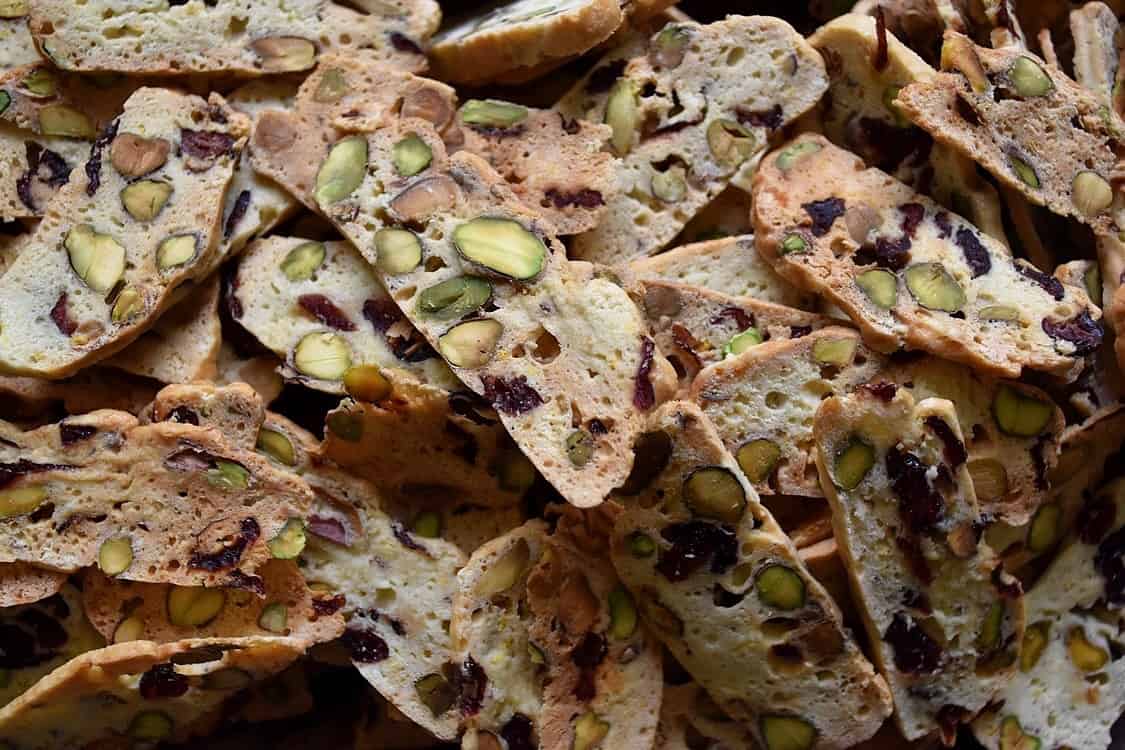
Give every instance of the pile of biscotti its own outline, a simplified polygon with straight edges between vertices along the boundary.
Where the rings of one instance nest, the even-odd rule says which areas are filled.
[[[702,24],[667,0],[515,0],[444,19],[437,0],[0,0],[0,747],[16,750],[201,747],[518,750],[822,750],[954,747],[1025,750],[1106,748],[1125,706],[1125,450],[1125,232],[1125,36],[1118,3],[918,0],[796,4],[781,18],[733,2]]]

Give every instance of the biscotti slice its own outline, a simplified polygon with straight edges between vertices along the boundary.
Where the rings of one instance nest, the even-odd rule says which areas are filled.
[[[899,90],[910,83],[931,78],[937,71],[891,33],[879,34],[875,18],[853,14],[842,15],[819,29],[808,41],[826,58],[830,84],[822,117],[825,135],[833,142],[862,156],[868,165],[878,167],[962,215],[992,237],[1006,243],[997,192],[977,174],[974,162],[941,144],[934,144],[931,137],[906,119],[893,104]]]
[[[7,8],[0,15],[0,70],[38,63],[42,60],[27,25],[28,3],[24,0],[16,0],[11,8]]]
[[[68,576],[63,573],[21,562],[0,564],[0,607],[9,607],[36,602],[47,598],[59,592],[67,582]]]
[[[764,159],[755,177],[754,212],[756,248],[790,282],[824,294],[860,326],[868,345],[887,352],[907,345],[1004,377],[1017,377],[1024,367],[1062,376],[1075,375],[1082,365],[1081,357],[1095,350],[1101,342],[1100,313],[1081,290],[1064,285],[1020,259],[1013,259],[1006,247],[914,190],[818,136],[805,134]]]
[[[519,203],[500,177],[477,156],[462,151],[448,157],[427,120],[400,119],[368,134],[347,136],[329,147],[323,141],[303,158],[321,164],[315,186],[288,182],[283,165],[294,160],[292,152],[272,150],[255,135],[254,165],[274,176],[303,201],[325,213],[366,258],[403,312],[471,390],[491,402],[521,449],[569,502],[582,507],[596,506],[629,472],[631,442],[667,377],[639,310],[613,277],[589,265],[569,262],[550,225]],[[415,168],[404,171],[406,150],[430,155]],[[341,182],[334,178],[342,166],[351,175]],[[309,123],[323,133],[326,123]]]
[[[826,90],[827,79],[821,57],[787,24],[778,18],[733,16],[709,25],[671,24],[654,37],[648,55],[633,58],[617,74],[608,97],[596,97],[590,109],[582,91],[573,92],[556,106],[564,117],[606,122],[613,130],[610,147],[622,159],[617,170],[621,196],[610,202],[600,226],[575,238],[571,252],[580,259],[613,264],[654,253],[672,241],[689,219],[720,193],[744,164],[751,163],[765,150],[773,133],[811,108]]]
[[[194,639],[165,644],[140,641],[109,646],[82,654],[50,673],[16,700],[0,710],[0,736],[18,739],[20,749],[45,750],[66,747],[90,747],[99,742],[118,742],[125,738],[136,743],[188,740],[199,730],[205,731],[214,711],[248,684],[279,672],[303,654],[303,642],[283,637],[246,638]]]
[[[665,684],[654,750],[688,750],[699,747],[750,748],[756,746],[753,734],[748,728],[726,716],[718,707],[702,687],[693,681],[682,684]]]
[[[997,521],[1015,525],[1026,524],[1049,497],[1050,477],[1055,466],[1064,429],[1064,415],[1047,393],[1031,386],[1009,381],[1002,381],[959,364],[934,357],[920,357],[907,362],[893,364],[880,372],[877,377],[909,390],[916,400],[939,398],[953,402],[967,453],[967,468],[972,479],[980,513],[989,523]]]
[[[734,297],[691,285],[666,281],[648,281],[639,283],[643,293],[643,306],[659,351],[672,361],[680,380],[681,389],[688,389],[699,370],[765,342],[801,338],[814,330],[839,322],[830,318],[749,297]]]
[[[36,602],[0,608],[0,624],[7,636],[7,646],[4,655],[4,669],[7,677],[0,689],[0,707],[7,705],[37,683],[46,675],[82,653],[103,647],[106,641],[89,623],[82,607],[82,593],[73,585],[67,584],[51,595]]]
[[[270,543],[290,520],[304,518],[313,499],[310,489],[297,475],[280,469],[265,458],[228,443],[217,431],[191,425],[166,423],[137,426],[135,417],[103,410],[25,433],[0,422],[5,441],[0,446],[0,510],[6,520],[0,531],[0,561],[24,561],[68,572],[96,563],[103,551],[113,549],[122,579],[190,585],[224,585],[256,589],[261,582],[253,572],[273,556]]]
[[[824,395],[842,395],[872,378],[884,364],[884,358],[863,346],[857,331],[833,325],[797,339],[775,341],[759,345],[701,371],[692,385],[692,400],[699,404],[757,492],[816,497],[822,496],[813,458],[813,418]]]
[[[1027,595],[1027,626],[1015,677],[997,697],[997,706],[983,713],[972,725],[976,737],[988,750],[1009,750],[1026,747],[1105,748],[1111,746],[1111,727],[1118,721],[1125,698],[1125,664],[1119,658],[1122,647],[1121,629],[1125,599],[1125,482],[1118,478],[1099,490],[1088,502],[1073,536]]]
[[[954,32],[947,32],[943,49],[943,71],[928,80],[912,83],[900,91],[894,102],[905,115],[939,141],[972,158],[1005,185],[1023,194],[1030,202],[1090,225],[1098,233],[1115,232],[1122,206],[1109,182],[1116,162],[1114,146],[1125,127],[1120,117],[1094,94],[1077,85],[1062,72],[1017,48],[989,49],[974,46],[968,38]]]
[[[804,310],[814,309],[815,297],[798,289],[782,278],[757,253],[752,235],[744,235],[694,243],[678,247],[651,257],[636,259],[628,264],[627,269],[641,280],[664,280],[702,287],[723,294],[740,297],[748,297]]]
[[[365,376],[395,383],[406,379],[452,390],[460,384],[440,357],[404,317],[361,254],[348,242],[319,242],[275,235],[252,243],[239,262],[227,300],[235,320],[284,361],[283,375],[288,379],[328,393],[341,394]]]
[[[430,51],[432,71],[437,78],[458,83],[484,83],[519,69],[537,67],[584,53],[611,36],[624,21],[620,0],[517,0],[513,2],[494,2],[454,22],[434,37]]]
[[[164,89],[142,88],[129,98],[123,113],[98,140],[85,166],[57,194],[51,214],[44,219],[12,268],[0,280],[0,295],[7,301],[0,313],[0,367],[21,374],[59,378],[115,353],[148,328],[173,300],[172,292],[185,282],[199,280],[209,273],[218,244],[224,192],[247,133],[248,119],[228,108],[216,94],[210,102]]]
[[[0,165],[4,168],[0,179],[0,221],[41,216],[57,191],[68,182],[71,172],[85,161],[90,151],[90,144],[84,140],[37,135],[6,123],[0,123]]]
[[[816,460],[825,493],[832,508],[835,537],[848,570],[877,663],[894,694],[896,718],[907,740],[939,731],[951,743],[958,724],[972,718],[1012,677],[1024,627],[1024,604],[1020,584],[1006,572],[990,548],[979,540],[981,520],[966,463],[966,450],[953,404],[940,398],[916,401],[907,390],[882,382],[824,401],[816,415]]]
[[[309,646],[333,640],[344,632],[344,618],[337,612],[323,614],[324,603],[332,597],[310,591],[301,572],[292,560],[270,560],[259,570],[264,585],[261,593],[232,589],[189,587],[113,580],[104,565],[98,570],[90,570],[83,578],[83,608],[91,623],[109,643],[143,640],[162,643],[195,638],[285,635]]]
[[[613,131],[606,125],[566,119],[555,111],[532,109],[502,101],[469,99],[458,111],[456,123],[464,140],[462,148],[482,157],[508,181],[517,197],[553,224],[560,235],[571,235],[594,229],[603,217],[607,206],[617,199],[618,188],[615,158],[603,148]]]
[[[797,550],[767,511],[699,407],[687,402],[670,402],[654,413],[637,448],[649,460],[639,463],[629,485],[618,493],[612,539],[612,561],[644,621],[725,712],[751,729],[760,746],[770,750],[850,747],[874,734],[891,710],[890,693],[843,625],[837,606],[800,560]]]
[[[440,10],[435,0],[393,0],[368,7],[365,14],[327,0],[245,0],[211,5],[197,0],[155,8],[138,6],[126,0],[102,0],[77,6],[67,0],[33,0],[28,21],[38,47],[55,65],[67,70],[167,74],[222,72],[253,75],[302,71],[314,68],[321,52],[335,48],[361,50],[405,69],[423,69],[426,61],[420,48],[440,23]],[[144,45],[137,46],[136,38],[144,38]]]

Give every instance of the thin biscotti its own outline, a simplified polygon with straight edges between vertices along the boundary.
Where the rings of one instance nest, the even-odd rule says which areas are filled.
[[[1002,377],[1017,377],[1025,367],[1061,376],[1076,375],[1083,363],[1081,358],[1101,345],[1100,313],[1081,289],[1064,285],[1021,259],[1013,259],[1006,247],[919,193],[816,135],[804,135],[764,159],[755,177],[754,205],[755,239],[760,254],[791,282],[821,293],[845,311],[860,327],[868,344],[884,352],[905,347],[924,350]]]
[[[826,90],[827,79],[821,57],[789,25],[777,18],[733,16],[706,26],[690,23],[669,25],[654,37],[647,55],[634,57],[621,69],[606,68],[615,79],[607,95],[586,96],[594,77],[586,79],[555,107],[565,117],[607,122],[613,130],[610,147],[621,159],[617,177],[621,192],[598,227],[575,238],[571,250],[577,258],[596,262],[617,263],[656,252],[674,239],[686,222],[726,187],[736,172],[764,152],[773,133],[809,110]]]
[[[881,381],[823,403],[816,414],[816,460],[824,491],[832,508],[834,530],[878,665],[893,692],[898,723],[906,739],[916,739],[939,730],[951,743],[957,727],[984,707],[1013,676],[1024,627],[1024,606],[1021,586],[1004,569],[990,548],[980,541],[980,519],[966,462],[967,452],[952,403],[942,399],[915,400],[908,391]]]
[[[974,46],[966,36],[947,31],[942,53],[943,71],[928,80],[913,83],[900,90],[895,102],[905,115],[939,141],[972,158],[1005,185],[1019,192],[1030,202],[1089,225],[1098,233],[1116,232],[1122,223],[1122,204],[1110,183],[1117,160],[1115,147],[1125,129],[1125,123],[1100,97],[1076,84],[1061,71],[1018,48],[990,49]]]
[[[185,282],[201,280],[214,267],[225,190],[249,129],[247,118],[229,109],[216,94],[209,101],[163,89],[144,88],[129,98],[123,113],[97,141],[83,170],[58,191],[51,213],[39,225],[18,259],[0,281],[0,295],[7,301],[0,313],[0,367],[13,373],[59,378],[115,353],[146,330],[174,300],[173,291]]]
[[[440,10],[435,0],[399,0],[367,5],[365,14],[327,0],[251,0],[214,4],[195,0],[152,9],[121,0],[101,0],[76,6],[67,0],[35,0],[30,3],[29,25],[41,52],[56,65],[66,70],[169,74],[223,72],[253,75],[302,71],[314,68],[321,51],[338,47],[361,50],[406,69],[424,69],[425,58],[421,48],[440,23]]]
[[[227,300],[235,320],[284,361],[283,375],[288,379],[328,393],[344,394],[347,386],[366,375],[372,378],[385,377],[395,383],[405,378],[449,390],[460,384],[440,357],[404,317],[361,254],[347,242],[320,242],[276,236],[253,241],[239,262]]]
[[[813,419],[822,398],[827,394],[842,395],[872,378],[885,363],[884,358],[864,346],[857,331],[833,325],[800,338],[765,343],[704,369],[695,379],[691,394],[714,425],[728,451],[734,455],[744,473],[760,494],[781,494],[817,497],[822,496],[813,458]]]
[[[1121,661],[1125,571],[1125,482],[1118,478],[1097,491],[1084,508],[1075,532],[1027,596],[1027,624],[1019,659],[1019,671],[997,697],[997,704],[972,723],[975,736],[989,750],[1029,747],[1103,748],[1112,746],[1110,728],[1118,721],[1125,698],[1125,665]]]
[[[762,748],[846,749],[873,735],[891,711],[890,692],[843,625],[837,606],[800,560],[796,548],[767,511],[699,407],[687,402],[670,402],[653,414],[642,440],[646,462],[638,463],[630,483],[617,494],[612,541],[612,561],[633,599],[620,601],[636,607],[642,619],[725,712],[751,730]]]

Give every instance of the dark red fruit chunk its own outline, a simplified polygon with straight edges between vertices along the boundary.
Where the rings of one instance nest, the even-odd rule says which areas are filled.
[[[225,585],[226,587],[244,590],[260,595],[265,595],[265,587],[264,580],[258,576],[245,573],[239,569],[235,569],[229,573]]]
[[[510,415],[518,415],[532,410],[542,405],[544,401],[538,392],[528,384],[526,376],[521,376],[510,378],[488,375],[483,375],[484,396],[493,406],[497,411]]]
[[[248,190],[242,190],[239,195],[225,223],[224,228],[224,239],[229,239],[248,209],[251,199],[251,192]]]
[[[660,533],[665,540],[672,543],[672,547],[661,554],[655,568],[671,582],[683,581],[709,561],[711,573],[721,574],[737,563],[738,543],[732,528],[726,525],[717,525],[701,521],[691,521],[668,526]]]
[[[199,131],[188,129],[181,129],[181,148],[184,154],[202,160],[213,160],[230,151],[236,141],[230,134],[214,131]]]
[[[939,230],[939,237],[943,239],[950,237],[952,233],[952,226],[949,213],[945,211],[940,211],[935,216],[935,223]]]
[[[241,521],[240,531],[229,544],[222,547],[219,551],[211,553],[193,553],[188,564],[188,568],[206,570],[212,572],[234,567],[241,558],[246,548],[255,542],[260,537],[260,528],[256,520],[252,518],[246,518]]]
[[[557,209],[562,209],[571,206],[586,208],[594,208],[605,204],[604,198],[601,192],[587,188],[569,192],[556,189],[552,187],[545,191],[544,208],[551,204]]]
[[[463,715],[470,716],[479,713],[488,682],[487,675],[481,666],[470,657],[461,664],[457,674],[457,684],[460,697],[460,705]]]
[[[1094,560],[1096,568],[1105,580],[1106,602],[1111,605],[1116,606],[1125,604],[1125,526],[1112,533],[1100,544]]]
[[[971,271],[973,279],[989,272],[991,268],[991,261],[989,253],[980,241],[976,233],[966,227],[960,227],[955,234],[955,242],[962,250],[965,260]]]
[[[870,383],[863,386],[870,393],[881,400],[888,403],[892,401],[897,391],[897,386],[893,383],[885,381],[881,381],[876,383]]]
[[[775,104],[771,109],[751,111],[743,107],[737,107],[736,114],[738,121],[742,124],[757,127],[764,127],[770,130],[775,130],[781,126],[784,120],[781,104]]]
[[[64,471],[75,467],[59,464],[41,464],[32,462],[25,459],[12,463],[0,463],[0,488],[5,487],[20,477],[29,474],[51,471]]]
[[[834,197],[802,204],[802,207],[812,220],[811,233],[818,238],[828,233],[836,219],[845,213],[845,199]]]
[[[941,659],[942,649],[907,613],[898,612],[884,635],[884,640],[891,645],[894,651],[894,661],[897,668],[902,672],[909,674],[918,674],[931,673],[937,669]]]
[[[1050,337],[1067,341],[1075,345],[1073,356],[1084,356],[1097,350],[1102,341],[1103,334],[1101,326],[1093,320],[1087,311],[1083,311],[1072,320],[1057,322],[1045,318],[1042,322],[1042,328]]]
[[[933,488],[926,477],[930,467],[913,454],[902,450],[896,446],[889,450],[886,459],[887,474],[892,481],[892,488],[899,501],[899,512],[910,531],[916,534],[923,533],[931,529],[941,521],[944,513],[944,501],[940,493]]]
[[[71,336],[77,329],[77,322],[70,318],[68,306],[68,296],[67,292],[62,292],[50,312],[50,317],[60,332],[66,336]]]
[[[946,462],[951,468],[956,468],[967,460],[967,452],[963,443],[956,435],[948,423],[936,416],[928,416],[924,421],[925,425],[938,437],[942,440],[944,447],[943,453]]]
[[[90,156],[85,166],[88,183],[86,189],[87,195],[91,197],[95,195],[100,186],[100,178],[102,158],[102,152],[116,137],[119,125],[118,119],[109,124],[104,132],[99,135],[91,147]]]
[[[1016,260],[1015,265],[1017,272],[1036,283],[1050,294],[1057,301],[1063,300],[1064,295],[1064,290],[1061,282],[1057,279],[1041,271],[1037,268],[1029,263]]]
[[[875,70],[880,71],[884,70],[889,63],[887,31],[883,8],[877,5],[875,16],[876,23],[877,43],[876,48],[873,54],[872,63]]]
[[[791,326],[790,329],[791,332],[790,337],[793,339],[800,338],[811,334],[812,330],[812,326]]]
[[[60,438],[61,442],[65,447],[88,439],[97,433],[98,429],[94,426],[69,424],[64,422],[59,424]]]
[[[653,365],[655,349],[655,345],[652,339],[646,337],[642,339],[641,348],[641,361],[634,379],[634,388],[633,403],[636,408],[642,411],[646,411],[655,405],[655,391],[649,378]]]
[[[904,268],[909,263],[910,257],[909,251],[912,245],[912,240],[908,236],[904,235],[894,241],[884,237],[877,237],[874,245],[865,245],[858,249],[853,257],[853,263],[861,266],[873,264],[894,271],[898,271]]]
[[[410,550],[423,553],[428,555],[426,548],[418,543],[414,539],[402,524],[396,521],[392,521],[391,524],[393,535],[403,546]]]
[[[326,326],[343,331],[356,331],[356,325],[348,318],[346,314],[324,295],[320,294],[303,294],[298,299],[299,306]]]
[[[608,649],[604,636],[593,632],[588,632],[573,650],[571,654],[572,661],[579,667],[587,669],[596,669],[606,657]]]
[[[952,747],[955,743],[959,726],[970,718],[973,713],[964,708],[953,704],[946,704],[937,712],[936,719],[939,726],[942,739],[945,747]]]
[[[329,616],[342,609],[346,602],[346,598],[344,594],[337,594],[329,598],[314,597],[312,600],[312,606],[314,611],[317,616]]]
[[[739,331],[743,331],[754,325],[754,316],[742,309],[734,306],[728,306],[721,310],[718,314],[711,318],[710,322],[714,325],[721,325],[726,318],[735,323]]]
[[[310,533],[340,545],[348,546],[348,537],[347,530],[342,522],[335,518],[330,518],[313,515],[307,518],[307,528]]]
[[[36,179],[53,188],[58,188],[69,180],[70,167],[60,155],[33,141],[29,141],[25,143],[27,170],[16,180],[17,193],[23,203],[33,211],[37,210],[32,191],[32,181]]]
[[[172,663],[166,662],[154,666],[143,674],[139,683],[139,691],[142,697],[147,700],[152,700],[174,698],[184,695],[189,687],[189,682],[187,677],[175,671]]]
[[[901,227],[903,231],[908,237],[913,238],[925,215],[925,210],[922,204],[911,202],[899,206],[899,210],[903,215],[901,223]]]
[[[500,736],[505,742],[508,750],[535,750],[538,746],[534,739],[534,732],[531,720],[522,714],[516,713],[503,727],[500,732]]]
[[[362,663],[375,663],[383,661],[389,657],[389,648],[386,642],[379,636],[370,630],[348,627],[341,637],[341,641],[348,650],[353,660]]]

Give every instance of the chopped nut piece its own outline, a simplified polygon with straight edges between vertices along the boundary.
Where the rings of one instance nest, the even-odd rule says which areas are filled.
[[[118,643],[139,640],[144,636],[144,628],[143,623],[138,617],[128,617],[120,622],[115,629],[112,638],[112,643]]]
[[[440,538],[442,530],[442,518],[437,512],[431,511],[424,511],[418,514],[413,523],[411,529],[414,534],[423,538]]]
[[[129,185],[121,191],[120,196],[123,206],[130,216],[138,221],[147,222],[155,218],[167,203],[173,191],[172,185],[166,182],[151,180],[140,180]]]
[[[294,248],[287,254],[280,267],[287,279],[292,282],[297,282],[311,279],[323,263],[326,256],[326,248],[324,244],[319,242],[305,242]]]
[[[125,287],[118,295],[111,312],[111,320],[115,323],[123,323],[142,312],[144,307],[144,301],[139,291],[132,287]]]
[[[1076,208],[1085,216],[1094,216],[1109,208],[1113,201],[1113,190],[1109,182],[1095,172],[1086,170],[1079,172],[1075,177],[1072,184],[1072,200]]]
[[[156,741],[166,739],[171,736],[174,730],[173,720],[166,714],[160,711],[145,711],[136,715],[130,723],[126,731],[129,736],[137,740]]]
[[[991,85],[980,59],[973,48],[972,43],[965,37],[958,35],[952,35],[945,38],[941,51],[940,65],[942,70],[955,70],[965,75],[973,91],[980,93],[988,91]]]
[[[462,120],[465,124],[493,128],[509,128],[523,121],[528,117],[529,111],[524,107],[514,104],[497,100],[484,100],[470,99],[462,106],[460,111]]]
[[[255,40],[250,46],[261,59],[261,67],[263,71],[270,73],[290,72],[307,70],[315,66],[317,53],[315,45],[308,40],[296,37],[269,37]]]
[[[419,180],[408,187],[391,201],[390,207],[399,218],[406,222],[423,221],[435,212],[456,205],[461,190],[452,179],[443,174]]]
[[[1071,660],[1079,670],[1089,673],[1101,670],[1109,661],[1109,654],[1107,650],[1091,643],[1086,637],[1081,627],[1076,626],[1069,631],[1066,638],[1066,644]]]
[[[296,454],[292,443],[286,435],[278,431],[264,427],[260,429],[256,445],[257,449],[286,466],[295,466],[297,462]]]
[[[815,361],[821,364],[839,367],[844,367],[850,364],[854,357],[858,342],[853,338],[845,338],[841,339],[820,339],[813,345],[812,354]]]
[[[452,708],[457,699],[457,691],[454,687],[442,674],[433,673],[422,677],[415,682],[415,689],[420,700],[431,712],[435,717],[440,715]]]
[[[674,68],[679,66],[685,55],[690,36],[686,28],[678,25],[669,24],[654,37],[649,52],[649,58],[655,65],[665,68]]]
[[[816,731],[812,724],[802,719],[794,717],[774,715],[766,715],[761,720],[761,731],[767,750],[808,750],[813,747],[816,740]]]
[[[1039,739],[1031,735],[1024,733],[1017,717],[1013,716],[1006,716],[1001,723],[1000,731],[999,750],[1041,750],[1041,743]]]
[[[417,307],[422,314],[440,319],[460,319],[484,306],[492,297],[492,286],[486,279],[473,276],[459,276],[448,279],[422,291],[418,298]]]
[[[346,341],[336,334],[325,332],[316,332],[305,335],[296,346],[294,353],[294,365],[297,371],[310,377],[331,381],[340,380],[352,364],[351,351]]]
[[[1020,651],[1020,670],[1026,673],[1034,668],[1046,647],[1048,642],[1049,626],[1048,622],[1039,622],[1026,627],[1023,638]]]
[[[980,310],[980,317],[986,320],[1003,321],[1011,321],[1018,320],[1020,316],[1018,311],[1015,307],[1003,305],[986,306]]]
[[[317,103],[335,103],[342,99],[348,92],[348,85],[344,72],[337,68],[330,68],[322,74],[313,98]]]
[[[1008,72],[1008,76],[1018,94],[1025,97],[1032,97],[1043,96],[1054,90],[1054,83],[1037,62],[1026,56],[1020,56],[1015,61]]]
[[[724,467],[716,467],[700,468],[692,472],[684,482],[682,493],[685,504],[693,514],[729,523],[737,523],[744,513],[747,502],[744,489],[732,471]]]
[[[611,725],[603,720],[595,713],[591,711],[580,717],[575,725],[575,732],[573,750],[592,750],[599,748],[611,729]]]
[[[129,568],[133,560],[133,553],[131,539],[127,536],[107,538],[100,546],[98,556],[98,566],[102,572],[109,576],[116,576]]]
[[[481,367],[492,359],[495,349],[503,330],[502,325],[497,321],[489,319],[478,319],[456,325],[439,338],[438,347],[443,357],[453,366],[471,369]]]
[[[571,432],[566,441],[566,452],[569,460],[574,466],[581,467],[587,464],[593,456],[596,445],[592,435],[585,430],[579,429]]]
[[[1040,434],[1046,428],[1054,413],[1054,405],[1028,396],[1007,385],[1001,385],[997,390],[992,407],[993,414],[1001,430],[1006,434],[1021,437],[1032,437]]]
[[[912,265],[905,270],[904,275],[907,287],[920,305],[927,308],[951,313],[959,311],[966,304],[966,297],[963,289],[941,264],[932,262]]]
[[[754,152],[756,141],[752,133],[737,122],[725,119],[714,120],[708,127],[706,135],[709,148],[715,159],[722,165],[732,167],[740,166]]]
[[[217,459],[213,468],[207,470],[207,481],[214,486],[224,487],[237,490],[246,489],[249,485],[250,475],[248,470],[239,464],[227,460]]]
[[[294,559],[300,555],[306,545],[306,524],[301,518],[289,518],[278,534],[268,541],[267,545],[273,557],[279,559]]]
[[[45,135],[85,139],[90,140],[94,138],[95,134],[94,126],[87,115],[63,104],[50,104],[41,108],[38,112],[40,131]]]
[[[412,133],[395,144],[393,148],[392,158],[396,171],[404,177],[410,177],[423,171],[431,164],[433,156],[432,151],[425,141],[418,136]]]
[[[723,357],[737,355],[756,345],[763,343],[764,339],[762,334],[756,327],[750,327],[734,336],[723,348]]]
[[[535,467],[529,459],[518,448],[503,452],[498,469],[498,479],[501,487],[506,490],[522,494],[534,484],[537,474]]]
[[[169,590],[167,598],[167,608],[169,620],[173,625],[184,627],[200,627],[205,625],[216,617],[225,604],[225,590],[198,586],[186,587],[173,585]]]
[[[402,103],[401,114],[402,118],[420,118],[432,123],[438,131],[442,131],[449,123],[453,114],[451,98],[443,91],[434,86],[427,86],[418,89],[409,94]]]
[[[89,224],[82,224],[70,229],[64,240],[64,245],[68,253],[71,266],[80,279],[91,289],[99,293],[106,293],[116,285],[124,273],[126,253],[125,248],[112,237],[107,234],[98,234]]]
[[[349,395],[358,401],[363,401],[373,403],[381,401],[391,393],[392,388],[390,383],[377,366],[373,365],[359,365],[349,368],[345,373],[343,379],[345,388]]]
[[[526,229],[518,222],[508,219],[480,217],[458,225],[453,232],[453,240],[460,254],[467,259],[498,274],[518,280],[529,280],[537,276],[543,269],[546,263],[548,251],[541,238]]]
[[[366,171],[368,156],[368,146],[366,138],[362,136],[351,136],[341,140],[332,146],[327,157],[318,171],[313,197],[320,206],[326,206],[340,201],[351,195],[363,181]]]
[[[195,234],[184,234],[170,237],[162,241],[157,249],[157,266],[161,271],[183,266],[195,259],[197,253],[198,239]]]
[[[414,233],[404,229],[392,228],[384,228],[376,232],[373,239],[377,253],[377,263],[380,269],[389,274],[395,275],[410,272],[421,263],[423,252],[421,241]]]
[[[1083,276],[1084,286],[1088,296],[1094,304],[1100,307],[1103,306],[1103,288],[1100,267],[1095,261],[1087,270]]]
[[[764,482],[771,476],[781,457],[781,448],[774,442],[765,438],[758,438],[748,442],[739,448],[736,457],[739,465],[743,472],[752,483]]]
[[[803,142],[785,148],[779,155],[776,163],[778,168],[783,172],[788,172],[796,162],[805,156],[820,150],[822,148],[820,144],[813,142]]]
[[[634,557],[641,558],[649,557],[655,552],[656,547],[655,543],[651,537],[640,532],[635,532],[629,536],[629,544],[630,552]]]
[[[797,573],[789,567],[778,564],[773,564],[766,567],[756,575],[754,587],[760,600],[768,606],[783,610],[793,610],[804,606],[806,599],[806,590],[805,583]]]
[[[609,125],[612,131],[610,142],[614,152],[619,156],[628,154],[634,142],[638,125],[638,94],[635,83],[626,78],[621,78],[614,84],[607,101],[605,113],[605,123]]]
[[[169,141],[159,138],[148,138],[132,133],[121,133],[113,141],[110,152],[111,163],[119,173],[128,178],[142,177],[162,167],[166,162],[171,149]]]
[[[259,616],[258,621],[258,626],[266,631],[277,634],[285,634],[288,630],[288,609],[284,603],[280,602],[272,602],[265,606]]]
[[[37,485],[25,486],[0,490],[0,518],[8,518],[28,513],[34,510],[46,499],[48,494],[45,487]]]
[[[968,461],[967,468],[972,479],[975,492],[979,501],[986,502],[1001,500],[1008,493],[1009,487],[1007,472],[1003,464],[996,460],[991,458]]]
[[[872,269],[859,274],[856,278],[857,285],[866,295],[873,304],[882,309],[892,309],[897,302],[897,277],[892,273],[883,269]]]
[[[1005,606],[1000,602],[996,602],[989,608],[977,638],[977,647],[983,651],[990,651],[999,645]]]
[[[675,203],[681,201],[686,196],[686,186],[683,167],[677,165],[663,172],[658,171],[654,173],[651,182],[652,193],[657,198],[666,203]]]
[[[10,105],[12,100],[11,96],[8,92],[4,91],[0,91],[0,116],[7,110]]]
[[[43,68],[36,68],[27,75],[21,83],[22,88],[30,95],[38,97],[49,97],[54,96],[57,90],[57,82],[55,76],[50,70]]]
[[[1029,550],[1037,554],[1050,550],[1057,542],[1061,535],[1062,510],[1057,503],[1048,503],[1038,509],[1031,522],[1027,538],[1027,545]]]
[[[781,250],[783,255],[806,252],[810,249],[807,241],[801,234],[793,233],[784,237],[781,244]]]
[[[637,628],[638,614],[633,599],[629,592],[624,587],[618,587],[609,594],[608,600],[610,616],[610,633],[613,638],[623,640],[631,638]]]
[[[875,455],[873,447],[869,444],[857,438],[853,438],[851,442],[836,457],[834,464],[834,478],[837,485],[846,490],[851,490],[859,485],[875,463]]]
[[[1013,154],[1008,154],[1009,163],[1018,178],[1025,184],[1034,189],[1040,189],[1040,182],[1034,168],[1025,160]]]
[[[504,592],[513,586],[523,575],[530,560],[530,548],[525,540],[519,539],[504,555],[493,563],[478,579],[477,588],[481,596],[488,597]]]

